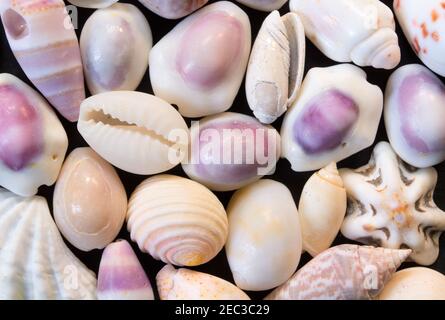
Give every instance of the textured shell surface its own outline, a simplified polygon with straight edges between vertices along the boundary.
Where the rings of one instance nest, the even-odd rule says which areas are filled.
[[[329,249],[317,256],[297,272],[290,280],[267,296],[265,300],[362,300],[374,298],[378,295],[392,276],[409,255],[412,250],[399,250],[350,245],[341,245]]]
[[[58,118],[44,99],[34,90],[15,76],[8,74],[0,74],[0,185],[21,196],[30,196],[37,193],[39,186],[54,184],[59,174],[68,146],[68,141],[66,133]]]
[[[138,0],[150,10],[164,18],[171,19],[178,19],[188,15],[205,5],[209,0]]]
[[[185,172],[190,178],[203,184],[214,191],[228,191],[238,189],[260,179],[263,176],[273,173],[281,152],[281,146],[280,135],[273,127],[264,125],[254,118],[243,114],[227,112],[204,118],[193,124],[190,130],[191,138],[189,156],[182,165]]]
[[[395,20],[391,9],[379,0],[320,0],[316,1],[298,0],[290,0],[290,7],[292,11],[300,15],[304,25],[307,37],[329,58],[338,62],[352,62],[360,66],[371,66],[376,68],[391,69],[395,68],[401,61],[401,52],[398,41],[398,37],[395,31]]]
[[[343,182],[340,176],[335,163],[331,164],[312,175],[305,185],[301,195],[298,209],[300,217],[301,226],[303,241],[303,247],[310,255],[315,256],[328,249],[332,244],[340,230],[346,212],[347,202],[347,197]]]
[[[53,201],[54,219],[60,231],[69,242],[77,248],[84,251],[89,251],[95,249],[102,249],[115,239],[122,227],[125,220],[127,208],[127,196],[123,185],[114,168],[107,162],[100,157],[90,148],[76,148],[67,158],[63,166],[54,191]]]
[[[271,123],[281,116],[295,100],[303,78],[305,63],[305,54],[306,49],[304,27],[298,15],[290,12],[281,18],[278,11],[273,11],[265,20],[254,43],[246,75],[246,94],[249,105],[258,119],[264,123]]]
[[[135,90],[140,83],[147,69],[149,60],[149,53],[153,44],[151,29],[145,17],[139,9],[132,4],[118,3],[106,8],[95,11],[89,18],[84,25],[80,39],[80,46],[85,76],[90,92],[95,94],[107,91],[128,90]]]
[[[225,111],[231,107],[242,83],[249,57],[251,45],[251,29],[249,19],[245,12],[233,3],[226,1],[219,1],[205,7],[182,21],[153,47],[150,53],[150,77],[154,92],[158,96],[170,103],[177,105],[181,114],[187,117],[198,117],[210,115]]]
[[[289,0],[236,0],[240,3],[257,10],[269,12],[270,11],[277,10],[284,6],[284,4]]]
[[[203,264],[214,258],[221,250],[226,242],[228,231],[228,222],[224,207],[215,195],[205,187],[194,181],[181,177],[169,175],[158,175],[148,179],[138,186],[130,198],[127,215],[127,224],[132,240],[138,243],[139,247],[143,252],[148,252],[154,259],[179,266],[195,266]]]
[[[96,299],[96,278],[93,272],[83,265],[66,246],[51,216],[46,199],[37,196],[25,198],[16,195],[0,188],[0,299],[27,300]]]
[[[415,52],[425,65],[438,74],[445,77],[445,30],[444,5],[443,1],[437,0],[424,0],[420,2],[415,0],[394,0],[394,11],[405,35]]]
[[[89,145],[102,157],[115,166],[125,171],[136,174],[145,175],[155,174],[169,170],[179,164],[186,153],[188,144],[188,128],[183,118],[173,107],[161,99],[145,93],[126,91],[114,91],[98,94],[87,99],[82,103],[80,118],[77,126],[80,133]]]
[[[445,86],[437,76],[422,65],[413,64],[404,66],[396,70],[389,79],[385,95],[385,123],[389,139],[397,154],[406,162],[416,167],[426,168],[438,164],[445,160],[445,128],[442,123],[445,118]]]
[[[74,5],[79,7],[90,8],[94,8],[96,9],[101,8],[105,8],[110,6],[119,1],[117,0],[69,0],[67,1]]]
[[[416,169],[402,161],[395,153],[389,143],[381,142],[375,147],[373,155],[368,165],[355,170],[345,169],[340,170],[340,174],[343,180],[348,196],[348,206],[347,213],[341,229],[343,235],[348,238],[359,242],[393,249],[402,248],[408,248],[412,249],[411,259],[420,265],[430,265],[435,262],[439,254],[439,239],[445,228],[445,212],[439,209],[434,202],[433,197],[437,179],[437,171],[433,168]]]
[[[298,172],[305,171],[318,170],[332,162],[338,162],[372,145],[375,139],[383,109],[383,94],[379,87],[371,84],[366,79],[366,73],[358,67],[346,64],[325,68],[314,68],[309,71],[303,83],[298,97],[295,103],[286,114],[281,131],[282,143],[282,157],[287,158],[291,163],[293,170]]]
[[[177,270],[169,264],[159,271],[156,277],[157,287],[161,300],[250,300],[250,298],[239,288],[227,281],[211,275],[183,268]]]
[[[18,62],[27,76],[48,101],[69,121],[77,121],[79,114],[79,108],[82,101],[85,97],[84,81],[79,44],[72,24],[63,1],[59,0],[3,0],[0,4],[0,13],[7,38],[11,48]]]
[[[380,300],[445,300],[445,276],[437,271],[428,268],[420,267],[415,267],[406,269],[397,272],[385,286],[384,290],[380,294],[378,298]]]
[[[241,289],[252,291],[259,291],[271,289],[282,284],[290,278],[297,268],[299,263],[302,250],[302,239],[297,208],[290,192],[285,185],[275,181],[265,179],[252,184],[236,192],[230,201],[227,210],[229,221],[229,235],[226,247],[226,253],[235,282]]]
[[[99,268],[97,288],[97,295],[99,300],[154,300],[154,293],[150,282],[144,270],[132,248],[128,242],[124,240],[120,240],[108,245],[103,252]]]

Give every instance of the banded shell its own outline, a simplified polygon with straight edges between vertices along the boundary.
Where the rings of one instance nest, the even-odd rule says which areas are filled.
[[[253,47],[246,75],[246,94],[249,105],[258,119],[264,123],[271,123],[281,116],[296,99],[303,78],[305,62],[305,36],[303,24],[297,14],[289,13],[281,18],[278,11],[274,11],[264,21]]]
[[[95,11],[89,18],[84,25],[80,39],[80,46],[84,67],[84,71],[89,90],[93,94],[109,91],[126,90],[135,90],[141,81],[148,67],[149,55],[152,45],[152,35],[150,27],[144,15],[132,4],[118,3],[106,8]]]
[[[122,227],[125,220],[127,205],[127,199],[124,187],[113,167],[100,157],[91,148],[78,148],[71,152],[64,164],[55,188],[53,200],[54,218],[59,229],[66,239],[77,248],[84,251],[89,251],[95,249],[102,249],[115,239]]]
[[[67,119],[74,122],[78,120],[80,104],[85,97],[84,81],[79,46],[73,25],[62,0],[2,0],[0,4],[0,13],[8,41],[16,58],[26,75],[51,104]]]
[[[156,97],[145,93],[126,91],[116,91],[98,94],[87,99],[82,103],[80,118],[77,126],[80,133],[90,146],[102,157],[115,166],[125,171],[136,174],[145,175],[155,174],[169,170],[181,162],[186,153],[188,142],[188,128],[183,118],[171,105]]]
[[[90,8],[96,8],[94,9],[101,8],[105,8],[110,6],[119,1],[117,0],[69,0],[67,1],[74,5],[79,7]]]
[[[23,300],[96,299],[96,279],[94,273],[81,263],[66,246],[51,216],[46,200],[39,196],[24,198],[17,196],[3,189],[0,189],[0,271],[1,278],[0,300]]]
[[[155,95],[178,107],[181,114],[187,117],[198,117],[210,115],[225,111],[231,107],[242,83],[249,57],[251,44],[251,29],[248,16],[236,5],[227,1],[220,1],[209,5],[198,11],[181,22],[169,33],[155,45],[150,53],[150,77]]]
[[[182,164],[184,170],[190,178],[203,184],[212,190],[219,191],[228,191],[238,189],[260,179],[262,176],[270,174],[275,170],[276,163],[279,159],[281,150],[279,133],[271,126],[262,125],[255,118],[241,114],[228,112],[204,118],[200,121],[193,124],[190,129],[191,133],[190,154],[186,162]]]
[[[157,286],[161,300],[250,300],[250,298],[241,290],[232,284],[220,278],[207,274],[182,268],[180,269],[175,269],[172,265],[167,265],[162,269],[160,270],[156,277]]]
[[[137,242],[141,251],[149,253],[154,259],[179,266],[195,266],[206,263],[215,257],[225,244],[228,231],[228,223],[226,214],[223,206],[215,195],[202,185],[188,179],[170,175],[159,175],[148,179],[138,186],[130,198],[127,216],[127,224],[132,240]]]
[[[375,139],[383,109],[383,94],[379,87],[371,84],[366,79],[366,73],[358,67],[346,64],[325,68],[314,68],[309,71],[302,85],[298,99],[286,115],[281,131],[282,143],[282,156],[290,161],[294,172],[318,170],[332,162],[338,162],[372,145]]]
[[[243,4],[249,7],[262,11],[269,11],[277,10],[284,6],[284,4],[288,1],[286,0],[237,0],[238,2]]]
[[[375,68],[394,69],[401,61],[401,52],[398,42],[398,37],[395,31],[395,20],[391,9],[379,0],[320,0],[316,1],[298,0],[290,0],[290,10],[300,15],[304,25],[307,37],[329,58],[338,62],[352,62],[360,66],[371,66]]]
[[[312,175],[305,185],[302,192],[299,204],[299,210],[302,234],[303,236],[303,247],[310,255],[315,256],[326,250],[331,246],[340,230],[346,212],[347,198],[345,189],[335,163],[331,164]]]
[[[412,250],[396,250],[350,245],[342,245],[328,249],[313,259],[296,273],[287,283],[276,289],[265,298],[268,300],[361,300],[375,298],[399,267],[409,255]]]
[[[302,248],[302,242],[298,212],[290,191],[284,184],[270,180],[261,180],[236,192],[230,201],[227,210],[229,221],[229,235],[226,247],[226,253],[235,282],[241,289],[252,291],[259,291],[271,289],[282,284],[291,277],[297,268],[300,259]]]
[[[178,19],[188,15],[194,11],[200,8],[206,4],[209,0],[139,0],[142,4],[150,10],[162,17],[169,19]]]
[[[53,111],[47,103],[39,94],[26,84],[11,74],[0,74],[0,185],[19,195],[28,196],[36,194],[40,185],[51,185],[55,183],[62,165],[68,145],[68,140],[64,128]]]

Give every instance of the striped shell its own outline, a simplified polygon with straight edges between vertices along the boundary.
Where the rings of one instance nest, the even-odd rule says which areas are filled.
[[[226,242],[228,231],[228,220],[223,206],[215,195],[205,187],[193,181],[180,177],[169,175],[160,175],[148,179],[138,186],[130,198],[127,216],[128,226],[132,240],[137,242],[142,251],[150,253],[155,259],[179,266],[195,266],[208,262],[217,255]]]
[[[150,10],[162,17],[169,19],[178,19],[188,15],[206,4],[209,0],[139,0],[142,4]]]

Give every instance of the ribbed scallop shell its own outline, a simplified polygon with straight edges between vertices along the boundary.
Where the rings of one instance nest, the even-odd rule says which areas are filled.
[[[228,231],[228,220],[223,206],[215,195],[205,187],[191,180],[171,175],[160,175],[148,179],[138,186],[130,198],[127,216],[128,226],[132,240],[137,242],[142,251],[150,253],[155,259],[179,266],[196,266],[207,262],[217,255],[226,242]]]
[[[139,0],[142,4],[150,10],[164,18],[171,19],[178,19],[190,14],[194,11],[205,5],[209,0]]]
[[[91,8],[105,8],[110,6],[119,1],[117,0],[67,0],[72,4],[80,7]]]
[[[96,279],[94,273],[81,263],[66,246],[51,216],[46,200],[41,197],[22,198],[0,188],[0,299],[96,299]]]

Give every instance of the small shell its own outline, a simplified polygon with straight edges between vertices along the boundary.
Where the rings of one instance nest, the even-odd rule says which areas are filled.
[[[139,0],[142,4],[150,10],[162,17],[169,19],[178,19],[188,15],[205,5],[209,0]]]
[[[257,10],[269,12],[275,10],[277,10],[284,6],[284,4],[288,1],[286,0],[237,0],[238,2],[243,4],[249,7],[253,8]]]
[[[262,125],[255,118],[241,114],[228,112],[205,118],[191,126],[191,135],[190,156],[187,162],[183,162],[183,169],[189,177],[203,184],[212,190],[219,191],[229,191],[238,189],[260,179],[264,175],[272,173],[280,156],[281,150],[279,133],[271,126]]]
[[[249,57],[251,45],[251,29],[248,16],[241,9],[231,2],[220,1],[205,7],[181,22],[154,46],[150,54],[150,77],[154,92],[159,97],[172,104],[177,105],[181,114],[187,117],[198,117],[210,115],[225,111],[231,107],[242,83]]]
[[[98,277],[97,294],[99,300],[154,300],[153,289],[147,276],[136,255],[128,242],[124,240],[120,240],[114,243],[109,244],[103,252],[100,264]]]
[[[53,185],[59,174],[68,145],[68,140],[64,129],[57,117],[44,99],[34,90],[16,77],[9,74],[0,74],[0,184],[15,193],[24,196],[30,196],[36,194],[40,185]]]
[[[59,229],[66,239],[77,248],[84,251],[103,248],[115,239],[122,227],[125,220],[127,205],[127,199],[124,187],[113,167],[100,157],[91,148],[77,148],[67,158],[64,164],[55,188],[53,200],[54,218]]]
[[[347,198],[345,189],[335,163],[332,163],[312,176],[305,185],[299,203],[299,210],[303,240],[303,248],[313,256],[317,255],[329,248],[335,239],[341,227],[346,211]]]
[[[326,68],[314,68],[309,71],[302,85],[298,99],[286,115],[284,121],[281,132],[282,142],[282,156],[289,160],[294,171],[308,171],[320,169],[332,162],[338,162],[372,145],[376,136],[383,108],[383,94],[379,87],[371,84],[366,79],[366,73],[359,68],[348,64],[344,64]]]
[[[128,230],[130,231],[132,240],[137,242],[141,251],[150,253],[157,260],[180,266],[194,266],[206,263],[215,257],[225,244],[228,231],[228,223],[226,214],[223,206],[215,195],[202,185],[188,179],[170,175],[159,175],[146,180],[135,190],[130,199],[128,208],[127,219]]]
[[[286,283],[272,292],[266,299],[271,300],[359,300],[370,299],[377,296],[394,273],[410,254],[411,250],[395,250],[352,245],[341,245],[327,250],[316,257],[302,268]]]
[[[152,45],[152,36],[150,27],[145,17],[138,8],[130,4],[118,3],[108,8],[95,11],[86,22],[82,30],[80,45],[85,75],[90,93],[95,94],[107,91],[128,90],[135,90],[141,81],[148,67],[149,55]]]
[[[172,265],[168,265],[160,270],[156,277],[157,286],[161,300],[250,300],[250,298],[241,290],[232,284],[224,280],[208,274],[181,268],[182,269],[175,269]]]
[[[74,5],[79,7],[90,8],[105,8],[110,6],[119,1],[117,0],[69,0],[67,1]]]
[[[290,192],[283,184],[270,180],[261,180],[236,192],[229,203],[227,210],[229,218],[229,235],[226,247],[226,253],[235,282],[241,289],[252,291],[268,290],[282,284],[292,276],[299,264],[302,248],[302,241],[297,208]]]
[[[99,94],[86,99],[81,106],[81,113],[78,125],[79,132],[91,147],[106,160],[115,166],[125,171],[136,174],[147,175],[154,174],[166,171],[174,167],[181,162],[186,152],[188,143],[188,128],[183,118],[171,105],[156,97],[145,93],[125,91],[118,91]]]
[[[305,37],[303,24],[297,14],[290,13],[280,18],[279,11],[274,11],[267,17],[262,26],[253,47],[246,76],[246,94],[249,105],[258,119],[264,123],[272,123],[286,111],[288,107],[294,103],[303,78],[305,62]]]
[[[445,276],[442,274],[434,270],[422,267],[413,267],[415,268],[410,268],[397,272],[385,286],[378,298],[380,300],[445,300]]]

